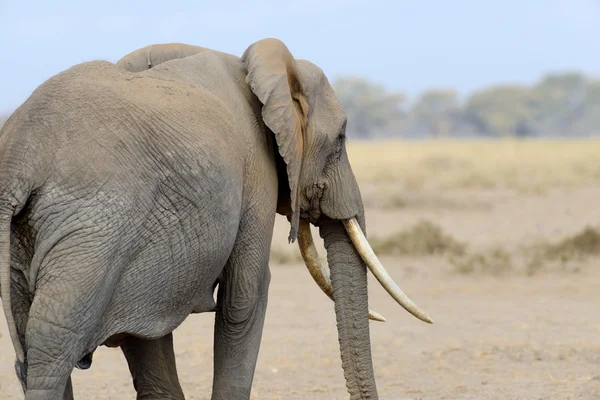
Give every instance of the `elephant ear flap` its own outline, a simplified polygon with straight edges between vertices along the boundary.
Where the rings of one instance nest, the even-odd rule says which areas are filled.
[[[286,164],[290,191],[291,210],[292,210],[289,242],[296,241],[299,219],[299,184],[303,158],[304,140],[308,111],[308,102],[304,93],[298,77],[295,60],[284,43],[276,39],[269,38],[261,40],[251,45],[244,53],[241,59],[248,71],[246,79],[252,90],[262,104],[262,115],[264,123],[274,133],[280,154]]]

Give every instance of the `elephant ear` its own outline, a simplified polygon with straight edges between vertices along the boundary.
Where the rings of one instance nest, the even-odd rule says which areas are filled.
[[[295,60],[284,43],[276,39],[268,38],[259,41],[251,45],[244,53],[241,59],[248,71],[246,81],[263,106],[262,111],[263,120],[267,127],[274,133],[281,156],[286,163],[287,175],[290,188],[291,226],[289,242],[296,241],[299,219],[299,184],[302,167],[304,144],[304,136],[306,128],[308,111],[308,103],[298,76]]]

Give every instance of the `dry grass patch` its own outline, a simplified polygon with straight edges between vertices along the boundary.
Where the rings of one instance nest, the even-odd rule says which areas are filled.
[[[383,238],[373,237],[369,239],[375,253],[380,256],[411,256],[415,257],[436,256],[444,257],[450,264],[454,273],[466,275],[471,274],[475,275],[498,276],[509,274],[518,274],[531,276],[543,271],[547,271],[575,273],[581,271],[581,260],[600,255],[600,230],[592,227],[587,227],[575,234],[554,242],[542,242],[523,246],[511,251],[500,246],[476,251],[470,250],[467,244],[457,240],[431,221],[421,220],[409,228]]]
[[[349,157],[356,175],[360,182],[388,183],[405,190],[432,190],[505,188],[537,193],[553,187],[572,187],[597,184],[600,173],[600,160],[597,156],[600,151],[600,139],[554,140],[453,140],[350,142],[348,146]]]
[[[463,275],[475,275],[498,276],[509,274],[532,275],[545,271],[577,273],[581,270],[581,262],[591,257],[600,256],[600,229],[589,226],[574,234],[554,242],[541,242],[524,245],[513,250],[509,250],[500,246],[479,250],[471,250],[467,244],[458,240],[431,221],[423,219],[406,229],[385,237],[370,236],[369,241],[375,253],[379,256],[399,256],[420,257],[437,256],[445,258],[452,267],[452,272]],[[271,262],[277,265],[304,264],[297,245],[284,248],[274,245],[271,249]],[[326,254],[324,250],[320,260],[326,265]]]
[[[499,247],[479,252],[467,253],[461,257],[453,257],[449,259],[456,273],[466,274],[500,275],[508,273],[519,273],[531,276],[543,271],[550,271],[576,273],[581,271],[580,263],[588,258],[600,255],[600,231],[592,227],[586,227],[582,230],[571,236],[566,237],[556,242],[541,242],[530,245],[525,245],[511,252]]]
[[[507,251],[500,247],[496,247],[487,251],[471,253],[466,254],[462,257],[454,257],[449,260],[455,272],[461,274],[476,274],[498,276],[514,271],[513,256]]]
[[[571,236],[566,237],[554,243],[547,243],[541,242],[524,248],[523,251],[528,260],[526,268],[527,274],[532,275],[545,268],[552,268],[567,272],[579,272],[580,268],[579,263],[591,257],[600,255],[600,231],[596,228],[588,226],[579,232]]]
[[[289,246],[289,250],[285,250],[278,247],[272,245],[270,253],[270,262],[279,265],[285,265],[303,263],[303,259],[297,246]]]
[[[457,255],[464,254],[466,247],[464,243],[458,241],[451,236],[445,233],[440,227],[429,221],[425,220],[421,220],[408,230],[404,230],[386,238],[373,238],[369,240],[374,252],[378,255],[417,256],[440,255]]]
[[[395,190],[388,187],[389,185],[381,184],[383,185],[374,185],[363,189],[363,202],[367,209],[393,210],[402,209],[416,209],[459,210],[488,210],[492,208],[492,203],[470,198],[453,198],[451,194],[446,194],[438,192],[426,191],[414,191]]]
[[[558,260],[581,259],[589,256],[600,255],[600,230],[587,226],[580,232],[572,236],[564,238],[556,243],[548,244],[542,248],[547,258]]]

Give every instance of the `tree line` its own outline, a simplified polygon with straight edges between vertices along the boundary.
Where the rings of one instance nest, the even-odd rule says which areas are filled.
[[[431,89],[420,94],[411,101],[401,92],[390,91],[384,86],[360,77],[339,77],[332,82],[335,92],[345,108],[348,116],[347,136],[362,139],[374,139],[388,137],[468,137],[479,136],[486,137],[585,136],[600,134],[600,81],[579,73],[547,74],[532,85],[495,85],[478,90],[461,100],[455,89]]]
[[[548,74],[532,85],[495,85],[476,91],[462,100],[455,89],[433,89],[425,91],[410,101],[402,92],[388,90],[385,86],[362,77],[344,76],[333,79],[332,85],[348,116],[347,133],[350,138],[369,139],[400,137],[486,137],[585,136],[600,134],[600,80],[578,73]],[[8,117],[0,117],[0,127]]]

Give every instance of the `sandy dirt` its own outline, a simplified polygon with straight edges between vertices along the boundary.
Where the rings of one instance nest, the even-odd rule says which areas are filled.
[[[427,325],[413,318],[393,302],[374,279],[370,279],[370,306],[387,317],[386,323],[370,322],[373,357],[380,399],[600,399],[600,267],[598,258],[581,262],[577,273],[543,272],[532,277],[519,274],[497,277],[454,274],[443,257],[383,258],[389,271],[407,294],[435,320],[435,325]],[[252,395],[252,399],[314,399],[318,400],[347,399],[339,354],[333,304],[316,286],[302,265],[273,265],[269,307]],[[587,224],[600,225],[599,189],[583,189],[526,196],[505,192],[466,192],[431,201],[431,195],[416,196],[408,206],[395,210],[367,210],[369,235],[384,236],[411,225],[421,218],[429,218],[457,238],[476,248],[499,244],[510,248],[526,241],[551,240],[575,233]],[[180,378],[187,398],[192,400],[209,399],[212,379],[212,314],[190,316],[174,333]],[[118,349],[99,348],[91,370],[74,372],[75,399],[135,399],[125,360]],[[0,327],[0,391],[2,399],[10,400],[23,398],[13,371],[13,352],[3,318]],[[283,218],[277,220],[275,245],[284,246],[287,230]]]

